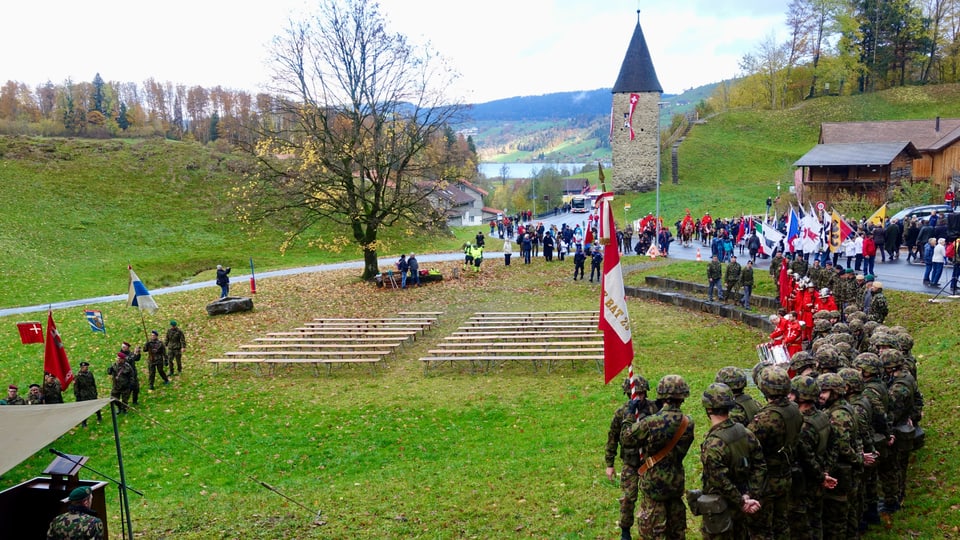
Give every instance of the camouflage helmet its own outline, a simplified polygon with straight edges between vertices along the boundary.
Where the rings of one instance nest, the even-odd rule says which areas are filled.
[[[882,348],[899,349],[900,346],[898,337],[894,334],[887,332],[875,332],[871,337],[871,344],[878,348]]]
[[[851,321],[856,321],[865,322],[867,319],[867,315],[863,311],[857,310],[848,314],[847,316],[848,326]]]
[[[863,329],[864,331],[864,335],[868,337],[872,335],[875,330],[880,324],[877,321],[869,320],[864,323]]]
[[[857,369],[849,368],[841,368],[838,373],[847,385],[847,393],[854,394],[860,393],[863,389],[863,383],[861,374]]]
[[[841,315],[839,311],[837,310],[831,310],[830,312],[829,310],[830,318],[836,319],[840,319]]]
[[[762,362],[758,362],[752,369],[751,373],[754,384],[759,384],[760,372],[765,368],[773,364]]]
[[[747,382],[746,377],[742,370],[734,366],[727,366],[720,369],[717,373],[715,379],[715,383],[722,383],[728,386],[730,390],[736,391],[745,389]]]
[[[690,390],[688,385],[680,375],[665,375],[659,382],[657,386],[657,391],[658,399],[686,399],[690,395]]]
[[[850,364],[853,358],[854,350],[851,344],[843,341],[840,341],[833,346],[839,356],[840,363],[845,366]]]
[[[815,370],[817,366],[817,362],[811,354],[805,351],[799,351],[793,355],[789,364],[789,369],[798,374],[808,367],[813,367]]]
[[[899,348],[904,354],[908,354],[912,349],[914,345],[914,340],[910,334],[905,332],[898,334]]]
[[[878,356],[873,353],[866,352],[858,355],[854,361],[854,366],[861,371],[862,375],[866,377],[878,377],[882,375],[883,371],[883,365]]]
[[[887,349],[880,354],[879,358],[885,370],[894,370],[901,369],[904,364],[904,358],[902,353],[896,349]]]
[[[905,326],[899,325],[894,325],[889,328],[889,331],[899,335],[905,334],[909,333]]]
[[[864,324],[863,320],[859,319],[853,319],[848,321],[849,332],[854,335],[863,332],[863,328]]]
[[[842,322],[838,322],[833,325],[830,331],[835,334],[849,333],[849,328],[847,324]]]
[[[823,334],[830,332],[831,328],[830,321],[824,318],[822,318],[815,321],[813,328],[816,332]]]
[[[791,380],[791,391],[797,395],[799,401],[803,401],[818,402],[820,391],[820,386],[816,378],[810,376],[798,375]]]
[[[647,393],[649,390],[649,382],[642,376],[636,375],[634,378],[636,391],[639,393]],[[629,377],[624,379],[622,386],[624,394],[630,397],[631,393],[631,381]]]
[[[774,365],[763,369],[760,374],[759,387],[764,396],[771,397],[779,397],[786,396],[790,391],[790,379],[786,370],[781,367]]]
[[[840,362],[840,357],[837,349],[833,346],[823,346],[815,353],[814,357],[820,370],[823,371],[834,371],[839,368]]]
[[[833,391],[839,396],[845,395],[846,389],[846,383],[840,375],[835,373],[824,373],[819,376],[817,380],[818,384],[820,385],[821,391]]]
[[[821,319],[825,320],[829,319],[830,315],[829,316],[829,311],[823,310],[819,310],[821,311],[818,311],[813,314],[813,318],[816,322],[816,320],[821,320]]]
[[[859,310],[859,308],[854,304],[848,304],[843,310],[848,316],[852,313]]]
[[[721,382],[716,382],[709,385],[704,391],[701,398],[701,402],[706,410],[715,409],[723,409],[728,410],[735,405],[733,393],[729,386]]]

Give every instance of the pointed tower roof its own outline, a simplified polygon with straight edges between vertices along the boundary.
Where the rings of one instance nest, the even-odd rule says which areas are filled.
[[[638,12],[638,20],[624,59],[616,82],[612,90],[613,94],[632,92],[664,92],[658,80],[639,20],[639,10]]]

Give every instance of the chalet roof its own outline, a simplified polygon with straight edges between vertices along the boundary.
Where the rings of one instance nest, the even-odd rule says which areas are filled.
[[[960,118],[943,118],[939,119],[862,122],[822,123],[819,142],[823,144],[848,143],[872,143],[910,141],[918,150],[937,151],[960,139]]]
[[[920,154],[914,145],[908,141],[898,141],[896,142],[833,144],[818,144],[793,164],[798,167],[807,166],[837,166],[860,165],[888,165],[899,155],[904,152],[908,153],[912,158],[919,158]]]
[[[447,188],[438,190],[435,192],[438,197],[444,200],[453,207],[469,204],[471,204],[476,200],[472,196],[458,189]]]
[[[642,31],[639,18],[627,50],[617,79],[612,89],[613,94],[633,92],[653,92],[662,93],[663,91],[656,74],[651,56]]]
[[[479,194],[482,196],[487,196],[489,192],[464,179],[456,181],[459,183]]]

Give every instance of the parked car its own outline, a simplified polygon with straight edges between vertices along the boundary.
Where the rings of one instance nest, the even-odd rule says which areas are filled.
[[[910,207],[904,209],[891,216],[891,220],[903,221],[908,218],[919,218],[924,224],[928,221],[932,212],[935,211],[940,215],[949,214],[953,212],[950,206],[943,204],[933,204],[929,205],[925,205]]]

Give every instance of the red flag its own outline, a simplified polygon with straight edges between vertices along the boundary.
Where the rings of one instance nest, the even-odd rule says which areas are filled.
[[[40,322],[34,321],[29,322],[18,322],[17,326],[22,344],[40,343],[44,342],[42,326]]]
[[[601,287],[599,329],[603,332],[604,350],[604,369],[605,383],[609,383],[614,378],[625,368],[631,365],[634,355],[630,322],[626,303],[624,286],[618,246],[615,238],[616,230],[611,202],[613,197],[613,193],[605,193],[600,196],[599,239],[604,248],[603,271]]]
[[[44,370],[57,378],[61,384],[62,390],[66,390],[74,379],[74,375],[71,368],[64,348],[59,333],[56,328],[52,315],[52,310],[48,314],[48,321],[44,360]]]
[[[746,226],[746,221],[743,217],[741,219],[738,230],[736,239],[736,243],[740,243],[745,235],[746,231],[745,224]]]

